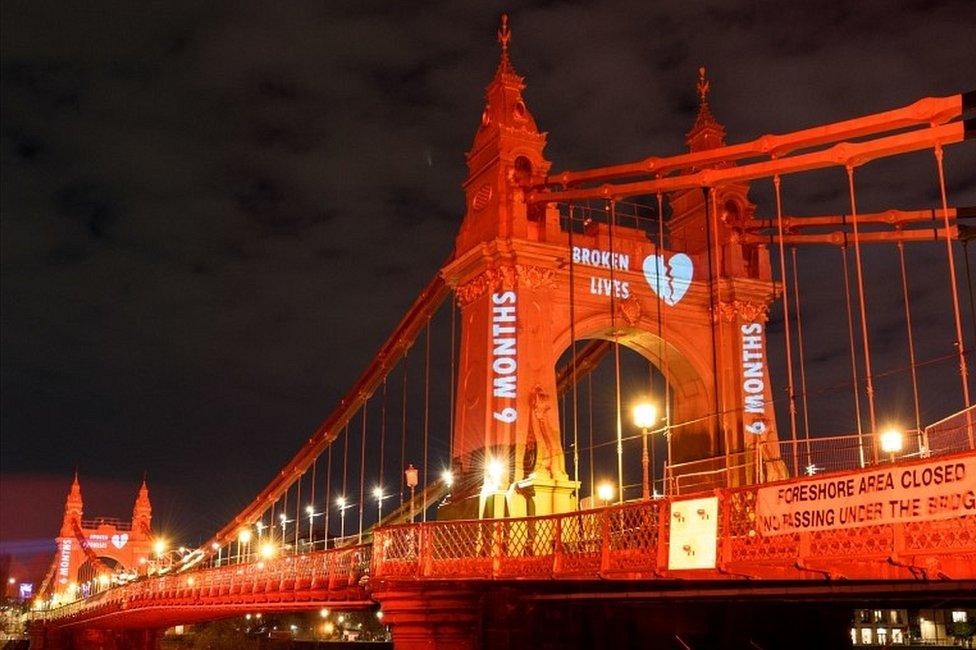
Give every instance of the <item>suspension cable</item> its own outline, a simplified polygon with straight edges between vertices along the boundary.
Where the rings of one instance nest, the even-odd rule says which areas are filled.
[[[595,482],[594,440],[593,396],[592,385],[592,372],[587,375],[588,409],[589,466],[590,497],[592,501],[596,493]]]
[[[362,409],[361,426],[360,476],[358,524],[358,530],[357,543],[361,544],[362,542],[364,508],[366,500],[365,487],[365,463],[367,420],[369,397],[364,400]]]
[[[851,301],[851,293],[846,238],[846,231],[844,237],[845,243],[840,246],[843,267],[844,281],[844,289],[849,351],[851,368],[855,415],[860,467],[864,468],[866,464],[864,452],[862,420],[859,391],[859,381],[857,369],[856,348],[854,329],[854,319]]]
[[[407,430],[407,389],[409,350],[404,352],[402,367],[401,424],[400,459],[400,470],[399,474],[400,484],[400,506],[402,506],[404,501],[405,461],[405,457]]]
[[[667,448],[667,466],[669,467],[672,461],[671,418],[670,378],[670,364],[669,357],[666,353],[663,335],[663,320],[664,314],[661,295],[660,274],[657,274],[657,301],[659,360],[663,369],[665,425],[665,436]],[[657,193],[658,232],[657,253],[663,261],[664,251],[664,214],[663,197],[662,193]],[[668,490],[668,486],[666,482],[663,489]]]
[[[298,553],[299,536],[301,525],[301,497],[302,479],[305,474],[300,474],[296,481],[295,523],[294,544],[293,548],[295,553]]]
[[[868,410],[870,430],[872,441],[872,459],[874,463],[878,463],[878,451],[874,397],[873,376],[871,362],[870,343],[868,329],[865,291],[864,287],[857,212],[854,182],[854,168],[848,164],[847,169],[849,193],[851,207],[852,227],[855,255],[855,266],[861,322],[862,340],[865,369],[865,384],[868,402]]]
[[[949,214],[945,176],[944,172],[943,151],[941,144],[937,144],[934,151],[937,163],[940,192],[945,230],[946,248],[950,279],[950,291],[952,300],[957,349],[959,362],[959,370],[965,410],[969,408],[971,404],[968,382],[968,372],[964,342],[954,258],[949,220]],[[973,427],[972,414],[967,414],[967,432],[970,449],[976,449]]]
[[[310,492],[310,505],[307,507],[310,509],[309,520],[309,540],[312,550],[314,550],[314,518],[316,477],[318,457],[316,457],[313,462],[312,466]]]
[[[787,275],[785,259],[785,252],[781,192],[781,181],[779,175],[774,175],[773,180],[777,219],[777,230],[779,238],[779,256],[781,281],[783,285],[782,289],[784,320],[785,346],[787,366],[787,383],[788,405],[792,446],[792,457],[794,477],[799,477],[795,389],[792,356],[792,347],[789,304],[787,286]]]
[[[917,378],[915,349],[907,274],[903,243],[900,239],[897,243],[902,290],[903,304],[905,315],[909,360],[910,373],[912,385],[915,422],[915,426],[921,453],[922,441],[922,429],[920,411],[920,402]]]
[[[578,402],[577,351],[575,321],[575,270],[573,250],[574,236],[574,204],[570,202],[568,210],[569,279],[569,301],[570,323],[570,335],[572,351],[572,374],[573,380],[572,389],[573,429],[573,459],[576,505],[579,510],[579,500],[580,488],[579,477]]]
[[[344,502],[348,499],[347,492],[347,480],[348,458],[349,434],[349,427],[347,422],[344,428],[343,466],[342,491],[340,497]],[[340,506],[340,516],[344,511],[344,506]]]
[[[623,451],[621,401],[620,356],[620,347],[616,324],[616,306],[614,286],[614,264],[610,264],[610,297],[611,323],[614,351],[615,397],[616,423],[617,455],[618,489],[618,503],[623,503],[624,499]],[[615,201],[611,199],[609,203],[609,211],[610,221],[608,243],[610,259],[614,259],[614,231],[616,223],[616,212]]]
[[[804,436],[806,451],[806,466],[811,468],[812,464],[810,423],[808,405],[807,377],[805,367],[805,351],[800,303],[800,294],[798,273],[797,246],[791,246],[793,288],[797,334],[797,344],[799,360],[800,384],[800,394],[803,418]]]
[[[429,414],[430,374],[430,341],[431,335],[429,316],[426,325],[425,343],[424,392],[423,448],[423,483],[425,491],[428,484],[428,449],[429,427]],[[422,522],[426,522],[427,518],[427,504],[426,500],[423,496],[423,505]]]
[[[331,484],[332,454],[333,444],[329,444],[328,452],[326,486],[325,510],[324,514],[325,518],[324,523],[324,540],[323,549],[328,549],[328,542],[330,530],[331,489]]]
[[[456,379],[457,370],[456,353],[456,333],[457,307],[456,301],[452,299],[450,302],[451,316],[450,355],[450,376],[448,426],[449,437],[448,442],[448,468],[453,470],[453,456],[455,405]]]
[[[387,378],[384,377],[381,394],[381,418],[380,441],[379,486],[380,490],[380,494],[378,498],[383,499],[384,481],[385,442],[386,432],[387,404]],[[379,519],[376,523],[379,524]]]
[[[960,237],[963,248],[963,256],[965,268],[965,275],[967,280],[968,296],[968,300],[970,315],[970,325],[974,334],[976,334],[976,295],[974,295],[973,274],[970,268],[968,245],[970,240],[969,235],[965,237]]]
[[[716,439],[721,439],[725,460],[726,485],[731,487],[731,452],[727,428],[723,420],[725,403],[721,388],[721,375],[718,365],[718,340],[722,334],[722,319],[717,310],[717,294],[720,290],[719,281],[722,270],[721,246],[718,238],[716,188],[712,187],[706,189],[705,195],[706,237],[708,252],[710,317],[713,372],[713,386],[716,433]]]

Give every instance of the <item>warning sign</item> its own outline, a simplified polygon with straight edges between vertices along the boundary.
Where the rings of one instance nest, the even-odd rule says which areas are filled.
[[[976,514],[976,456],[907,466],[874,469],[856,474],[759,488],[757,502],[757,514],[760,534],[770,535],[895,523],[899,522],[937,520]]]

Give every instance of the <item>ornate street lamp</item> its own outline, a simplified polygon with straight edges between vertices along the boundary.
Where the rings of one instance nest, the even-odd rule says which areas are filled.
[[[410,489],[410,519],[411,523],[414,523],[415,517],[415,504],[414,500],[415,488],[418,484],[418,471],[411,463],[405,471],[405,477],[407,485]]]
[[[651,494],[649,476],[649,470],[650,462],[648,452],[648,435],[649,429],[657,422],[657,409],[651,402],[640,402],[633,409],[633,416],[634,424],[642,430],[642,499],[648,500]]]

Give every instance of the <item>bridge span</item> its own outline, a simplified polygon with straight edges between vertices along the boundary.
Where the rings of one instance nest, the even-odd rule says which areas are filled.
[[[452,253],[345,396],[282,470],[204,544],[164,566],[165,544],[116,576],[91,576],[101,586],[81,593],[68,574],[46,583],[32,616],[34,648],[152,648],[166,626],[259,612],[380,608],[398,649],[527,646],[544,624],[551,646],[601,617],[619,626],[618,638],[647,625],[756,618],[743,603],[766,601],[766,625],[793,626],[783,602],[814,601],[838,607],[858,602],[964,598],[976,585],[976,411],[970,395],[970,354],[959,295],[958,246],[976,210],[949,205],[944,149],[973,139],[976,92],[928,98],[888,111],[730,146],[709,107],[706,71],[698,71],[699,110],[684,153],[594,169],[550,174],[545,141],[523,99],[524,82],[509,60],[510,32],[505,18],[498,33],[502,53],[468,159],[464,214]],[[857,181],[872,161],[930,150],[935,206],[859,213]],[[816,359],[805,347],[797,250],[799,246],[834,247],[839,265],[814,259],[818,280],[843,274],[818,308],[840,323],[837,349]],[[782,179],[814,170],[836,171],[850,208],[837,215],[784,215]],[[946,275],[923,303],[933,323],[924,347],[916,347],[905,245],[929,246],[925,278],[932,278],[933,259],[944,257]],[[903,334],[873,321],[868,292],[894,292],[904,311],[905,367],[876,371],[871,336],[894,348]],[[862,246],[887,246],[898,253],[900,286],[866,286]],[[639,387],[633,431],[625,433],[624,352],[639,364],[628,385]],[[773,186],[765,218],[749,197],[750,185],[763,179]],[[65,527],[58,552],[89,543],[81,524]],[[431,368],[445,365],[447,395],[432,396]],[[147,500],[138,517],[147,549],[152,534]],[[888,426],[887,412],[912,415],[913,425]],[[80,493],[69,503],[72,523],[81,517]],[[956,413],[925,428],[923,416]],[[383,516],[384,501],[399,495],[400,505]],[[824,365],[818,377],[807,373],[808,362]],[[604,356],[613,369],[595,375]],[[770,349],[782,334],[782,355]]]

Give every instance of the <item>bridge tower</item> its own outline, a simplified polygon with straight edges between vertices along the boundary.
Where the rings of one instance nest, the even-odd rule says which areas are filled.
[[[145,478],[142,483],[135,501],[131,521],[127,522],[112,518],[100,517],[88,520],[83,519],[84,507],[81,485],[76,472],[66,500],[61,528],[56,543],[56,553],[51,567],[39,592],[42,597],[53,595],[69,601],[97,588],[96,583],[103,574],[107,576],[119,570],[139,571],[150,557],[152,541],[151,522],[152,507]]]
[[[455,291],[462,324],[452,461],[457,479],[452,503],[440,509],[439,518],[516,516],[573,510],[579,484],[569,476],[557,414],[556,362],[575,339],[612,339],[635,350],[659,367],[671,386],[673,422],[687,423],[671,430],[674,463],[696,462],[687,471],[706,472],[737,465],[732,483],[753,480],[760,446],[777,459],[775,424],[765,352],[765,319],[775,291],[766,246],[736,243],[736,229],[753,215],[747,184],[727,185],[718,190],[690,189],[667,197],[672,211],[662,248],[643,229],[589,222],[571,239],[557,205],[527,202],[529,191],[559,179],[546,176],[551,164],[543,155],[547,135],[540,131],[521,94],[525,86],[509,59],[510,31],[504,18],[499,33],[501,61],[486,91],[486,104],[467,160],[466,213],[457,236],[454,260],[442,272]],[[707,102],[708,83],[702,70],[699,81],[700,111],[687,140],[691,153],[724,146],[724,129],[712,115]],[[780,464],[760,463],[778,475]]]

